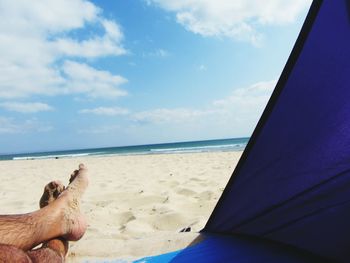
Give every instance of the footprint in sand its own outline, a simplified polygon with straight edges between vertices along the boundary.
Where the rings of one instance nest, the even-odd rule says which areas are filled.
[[[149,205],[150,204],[158,203],[162,203],[165,199],[163,196],[155,195],[145,195],[141,194],[140,196],[139,192],[137,197],[132,197],[134,198],[129,201],[129,206],[135,209],[145,207]]]
[[[179,185],[180,183],[177,181],[172,181],[160,180],[158,181],[160,184],[164,184],[164,185],[169,187],[172,188],[173,188]]]
[[[102,188],[108,187],[107,186],[107,184],[105,183],[101,183],[98,185]]]
[[[101,207],[105,207],[115,202],[112,200],[104,200],[106,201],[102,201],[96,202],[96,206]]]
[[[198,198],[201,200],[207,200],[207,201],[212,199],[214,194],[212,191],[206,190],[208,191],[204,191],[199,194],[198,193]]]
[[[189,181],[202,182],[203,182],[203,180],[198,178],[193,177],[189,179],[191,180]]]
[[[142,235],[148,233],[153,233],[154,231],[154,229],[151,224],[147,221],[150,221],[146,218],[140,218],[130,221],[127,225],[126,224],[122,230],[123,234],[130,235],[135,237],[136,236]]]
[[[128,211],[126,212],[121,213],[116,217],[116,221],[118,225],[125,225],[131,221],[136,219],[136,218],[132,212]]]
[[[164,214],[169,213],[173,210],[169,209],[169,207],[165,206],[153,206],[150,212],[150,215],[159,214]]]
[[[190,189],[184,188],[178,188],[176,192],[177,194],[182,195],[188,197],[193,196],[197,194],[196,192]]]
[[[169,214],[164,214],[156,216],[154,218],[152,221],[152,225],[155,229],[159,230],[168,231],[176,231],[185,225],[186,225],[187,221],[183,216],[178,213],[167,213]]]

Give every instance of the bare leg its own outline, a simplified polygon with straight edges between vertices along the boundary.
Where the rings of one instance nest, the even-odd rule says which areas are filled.
[[[80,165],[76,176],[72,182],[62,194],[54,201],[45,207],[37,211],[31,213],[18,215],[6,215],[0,216],[0,243],[8,245],[12,245],[23,250],[28,250],[41,243],[56,237],[64,237],[68,240],[80,240],[86,229],[86,222],[79,209],[80,199],[88,184],[88,181],[84,165]]]
[[[47,262],[56,263],[61,263],[65,262],[65,257],[68,251],[69,246],[68,242],[65,238],[56,238],[44,243],[41,248],[33,250],[27,252],[27,254],[33,263]],[[41,198],[39,203],[41,208],[51,203],[58,198],[58,197],[63,191],[65,189],[62,183],[58,181],[53,181],[46,185],[44,189],[44,192]]]
[[[65,257],[68,251],[68,241],[63,238],[56,238],[44,243],[42,247],[38,249],[29,251],[26,254],[24,251],[13,246],[5,245],[0,245],[0,262],[22,262],[41,263],[45,262],[58,263],[62,263],[65,261]],[[46,185],[44,189],[44,192],[40,200],[39,204],[41,208],[47,205],[57,199],[57,198],[63,191],[65,189],[62,183],[58,181],[53,181]]]
[[[3,263],[11,262],[26,263],[32,263],[31,259],[29,257],[24,251],[13,246],[9,245],[0,244],[0,262]]]
[[[45,262],[56,263],[61,263],[65,262],[65,255],[67,254],[68,250],[68,241],[64,239],[58,238],[57,238],[47,242],[43,247],[35,250],[29,251],[28,250],[27,254],[33,263],[41,263]]]

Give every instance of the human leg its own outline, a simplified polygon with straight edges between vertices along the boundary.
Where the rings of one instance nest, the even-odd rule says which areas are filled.
[[[79,209],[80,199],[88,184],[87,174],[84,165],[80,165],[73,181],[61,195],[54,201],[45,207],[32,213],[17,215],[6,215],[0,216],[0,243],[8,245],[12,245],[23,250],[27,250],[41,243],[56,237],[64,237],[68,240],[77,240],[81,238],[85,231],[86,227],[86,222]]]
[[[58,237],[43,243],[43,244],[40,248],[28,251],[27,250],[27,254],[33,263],[49,262],[52,263],[60,263],[65,262],[65,257],[68,251],[69,246],[68,241],[64,238]],[[57,181],[53,181],[46,185],[44,191],[39,203],[41,209],[51,203],[58,198],[58,196],[62,193],[65,188],[61,182]]]

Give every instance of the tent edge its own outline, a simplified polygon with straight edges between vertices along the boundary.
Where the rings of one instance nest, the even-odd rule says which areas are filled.
[[[228,192],[228,188],[230,188],[234,183],[236,177],[239,173],[247,159],[259,136],[264,126],[273,110],[284,87],[301,53],[305,43],[311,30],[321,7],[323,0],[313,0],[305,20],[289,57],[286,63],[278,81],[272,94],[256,126],[241,157],[228,182],[223,193],[222,194],[208,220],[204,228],[199,232],[205,232],[218,233],[221,231],[216,231],[212,227],[213,223],[215,219],[215,215],[219,209]]]

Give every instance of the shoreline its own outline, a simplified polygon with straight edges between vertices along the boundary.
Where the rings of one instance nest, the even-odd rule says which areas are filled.
[[[154,242],[155,254],[169,252],[181,244],[183,238],[189,241],[194,234],[203,228],[206,222],[229,179],[236,164],[242,152],[230,151],[228,152],[215,152],[156,154],[115,156],[87,156],[74,158],[4,161],[0,162],[0,178],[2,182],[2,196],[0,200],[1,214],[12,214],[29,212],[38,209],[38,203],[44,187],[49,181],[60,180],[66,185],[70,174],[81,162],[85,164],[89,170],[89,187],[82,200],[82,211],[86,214],[89,226],[85,235],[79,242],[71,242],[68,262],[78,262],[90,259],[100,258],[109,259],[135,259],[149,255],[151,251],[141,247],[144,242]],[[159,236],[172,237],[173,243],[166,246],[162,245]],[[179,233],[180,229],[191,226],[191,233]]]
[[[205,150],[197,151],[180,151],[158,152],[154,152],[132,153],[118,153],[96,154],[86,154],[64,155],[50,156],[30,157],[32,156],[24,157],[15,157],[12,159],[0,159],[0,163],[2,161],[24,161],[43,160],[64,159],[87,158],[97,158],[112,157],[116,157],[121,156],[119,157],[132,156],[138,156],[157,155],[186,154],[215,153],[238,152],[243,152],[243,150],[235,150],[229,149],[231,150],[211,150],[203,151]]]
[[[201,152],[230,151],[243,151],[249,140],[248,136],[243,138],[220,139],[199,141],[192,141],[167,143],[136,145],[126,146],[108,147],[84,149],[47,151],[35,152],[4,154],[0,154],[0,160],[10,160],[17,159],[15,160],[40,159],[54,159],[78,157],[94,156],[127,155],[159,154],[180,153],[184,153],[188,152],[193,153]]]

